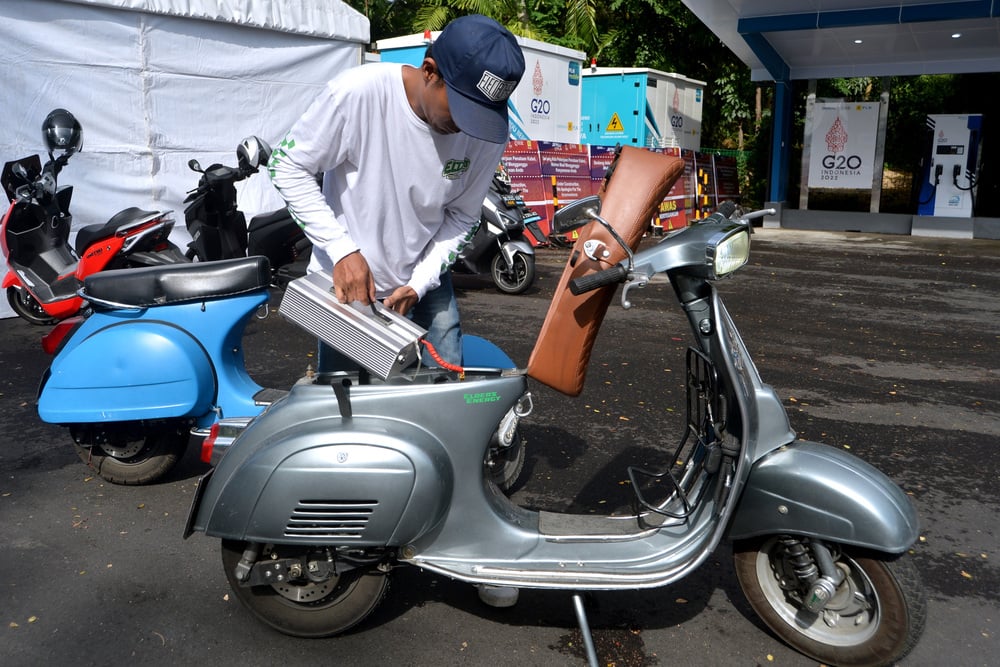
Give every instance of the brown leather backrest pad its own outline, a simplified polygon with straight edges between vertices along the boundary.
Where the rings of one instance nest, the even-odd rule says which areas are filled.
[[[571,280],[610,267],[626,257],[626,253],[603,226],[594,221],[582,229],[559,282],[528,363],[527,372],[530,377],[567,395],[576,396],[582,392],[594,342],[616,288],[614,284],[580,295],[572,295],[568,286]],[[661,203],[684,170],[684,162],[679,158],[632,147],[623,147],[601,191],[601,214],[634,251]],[[611,254],[601,261],[590,260],[583,252],[583,244],[590,239],[603,242]]]

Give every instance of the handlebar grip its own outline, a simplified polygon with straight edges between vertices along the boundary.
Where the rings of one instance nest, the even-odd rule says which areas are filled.
[[[716,212],[728,219],[733,215],[737,208],[736,204],[731,200],[725,200],[717,206]]]
[[[569,284],[571,294],[578,295],[609,285],[624,282],[628,274],[628,269],[620,263],[607,269],[571,280]]]

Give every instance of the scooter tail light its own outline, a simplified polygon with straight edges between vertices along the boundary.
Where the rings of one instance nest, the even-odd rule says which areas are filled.
[[[209,435],[202,441],[201,447],[200,460],[209,465],[212,461],[212,455],[219,432],[220,424],[217,422],[210,427]]]
[[[252,419],[251,417],[237,417],[233,418],[223,418],[216,422],[210,427],[207,435],[202,442],[200,457],[202,461],[213,466],[218,464],[239,435],[246,429]]]
[[[54,326],[55,327],[42,337],[42,345],[43,349],[47,354],[54,355],[68,338],[74,329],[86,319],[82,316],[75,316],[61,321]]]

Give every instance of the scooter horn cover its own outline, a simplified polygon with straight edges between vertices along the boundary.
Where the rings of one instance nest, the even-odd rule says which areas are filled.
[[[611,285],[579,295],[573,295],[568,287],[571,280],[605,269],[625,259],[626,253],[603,226],[594,221],[582,229],[572,250],[528,362],[527,374],[534,379],[569,396],[578,396],[583,390],[587,368],[595,340],[617,286]],[[611,166],[601,191],[601,214],[629,246],[634,251],[660,205],[684,170],[683,159],[633,147],[623,147]],[[588,239],[603,242],[611,255],[601,261],[590,260],[583,252],[583,245]]]

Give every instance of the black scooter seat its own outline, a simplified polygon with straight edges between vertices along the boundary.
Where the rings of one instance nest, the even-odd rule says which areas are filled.
[[[141,210],[137,207],[129,207],[117,213],[105,223],[86,226],[78,230],[74,245],[78,255],[82,257],[88,247],[102,239],[114,236],[119,229],[135,223],[144,222],[154,219],[162,214],[162,212]]]
[[[87,277],[84,282],[84,297],[125,307],[149,307],[228,296],[268,288],[271,280],[269,261],[261,255],[216,261],[112,270],[97,273]]]

